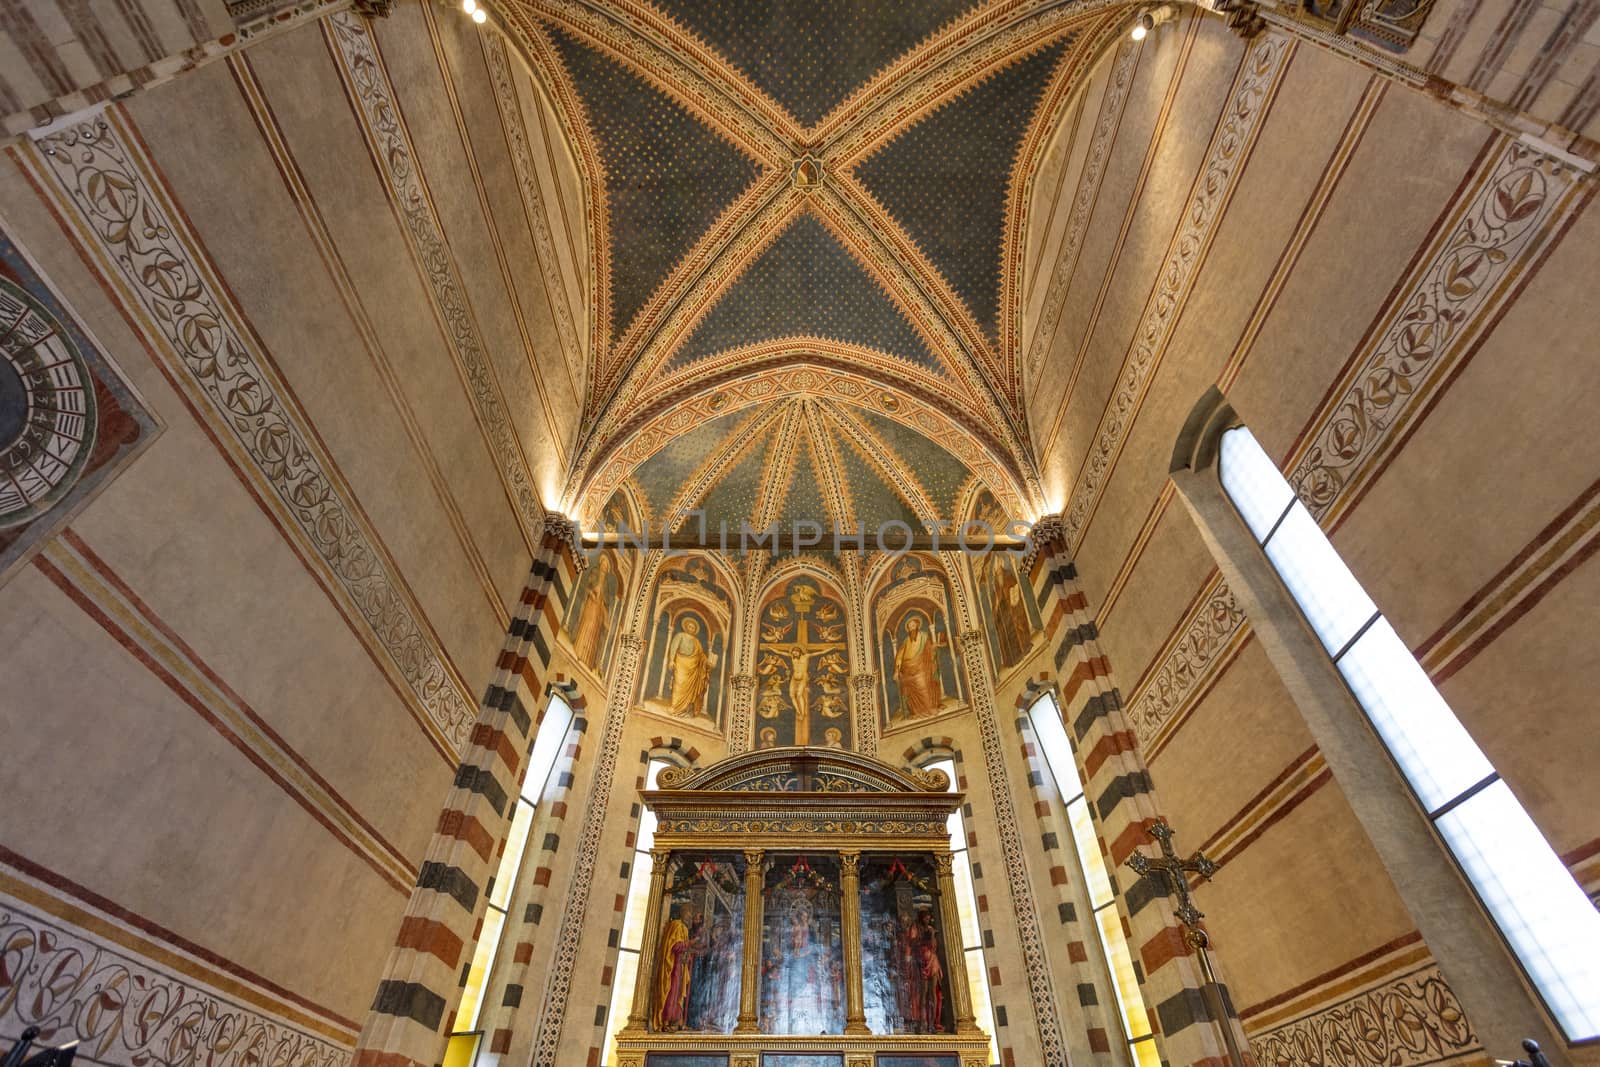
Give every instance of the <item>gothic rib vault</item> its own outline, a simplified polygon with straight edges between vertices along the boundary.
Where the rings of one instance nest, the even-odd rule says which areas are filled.
[[[1032,518],[1044,510],[1023,405],[1020,341],[1021,277],[1029,182],[1070,96],[1121,24],[1114,7],[954,0],[913,7],[832,3],[780,10],[679,0],[594,7],[570,0],[534,0],[504,9],[511,33],[554,100],[584,183],[593,288],[585,416],[561,506],[569,513],[593,521],[619,492],[657,528],[698,507],[737,523],[807,520],[849,528],[949,520],[987,488],[1011,515]]]

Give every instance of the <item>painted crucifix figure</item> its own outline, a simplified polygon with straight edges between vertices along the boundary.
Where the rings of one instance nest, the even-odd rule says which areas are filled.
[[[787,690],[794,712],[794,745],[803,746],[811,744],[813,714],[828,718],[839,718],[845,708],[841,701],[824,701],[813,707],[812,694],[814,662],[824,676],[848,674],[844,619],[826,619],[812,609],[817,606],[818,592],[812,585],[802,582],[791,587],[787,598],[794,612],[794,626],[792,639],[768,647],[767,653],[787,659],[790,667]],[[837,606],[823,600],[823,608],[837,612]]]

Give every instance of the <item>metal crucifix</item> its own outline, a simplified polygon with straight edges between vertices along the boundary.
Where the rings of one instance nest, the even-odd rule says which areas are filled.
[[[1164,896],[1175,897],[1177,901],[1175,912],[1186,928],[1186,940],[1195,950],[1203,975],[1202,994],[1233,1064],[1237,1067],[1245,1067],[1246,1061],[1240,1048],[1224,1000],[1209,959],[1209,938],[1200,924],[1203,914],[1193,903],[1187,875],[1196,874],[1208,881],[1217,870],[1217,864],[1198,851],[1188,859],[1180,858],[1172,843],[1174,832],[1165,822],[1157,822],[1146,831],[1160,844],[1162,856],[1155,859],[1136,851],[1125,862],[1141,878],[1155,876]]]

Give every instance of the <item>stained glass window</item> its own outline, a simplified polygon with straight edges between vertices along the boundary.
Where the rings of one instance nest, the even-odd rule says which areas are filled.
[[[1403,642],[1368,597],[1328,539],[1250,432],[1241,426],[1223,434],[1219,470],[1222,485],[1329,654],[1465,875],[1567,1037],[1574,1042],[1600,1036],[1600,915]]]

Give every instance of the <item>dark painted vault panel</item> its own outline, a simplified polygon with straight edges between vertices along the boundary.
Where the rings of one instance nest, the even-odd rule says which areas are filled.
[[[554,27],[549,33],[584,106],[605,172],[611,264],[611,324],[614,336],[621,333],[670,271],[724,211],[758,177],[759,165],[636,74]]]
[[[740,0],[656,0],[659,8],[720,52],[762,90],[806,126],[814,125],[883,67],[948,22],[976,6],[974,0],[879,0],[809,0],[805,3],[778,4]]]
[[[781,337],[808,335],[866,346],[911,360],[936,372],[943,370],[920,335],[888,295],[815,216],[808,212],[798,217],[734,282],[668,363],[669,371],[726,349]]]
[[[907,232],[966,303],[990,339],[996,338],[999,307],[1001,260],[1008,189],[1019,150],[1058,61],[1071,41],[1071,35],[1002,70],[951,100],[890,140],[856,167],[855,175]]]

